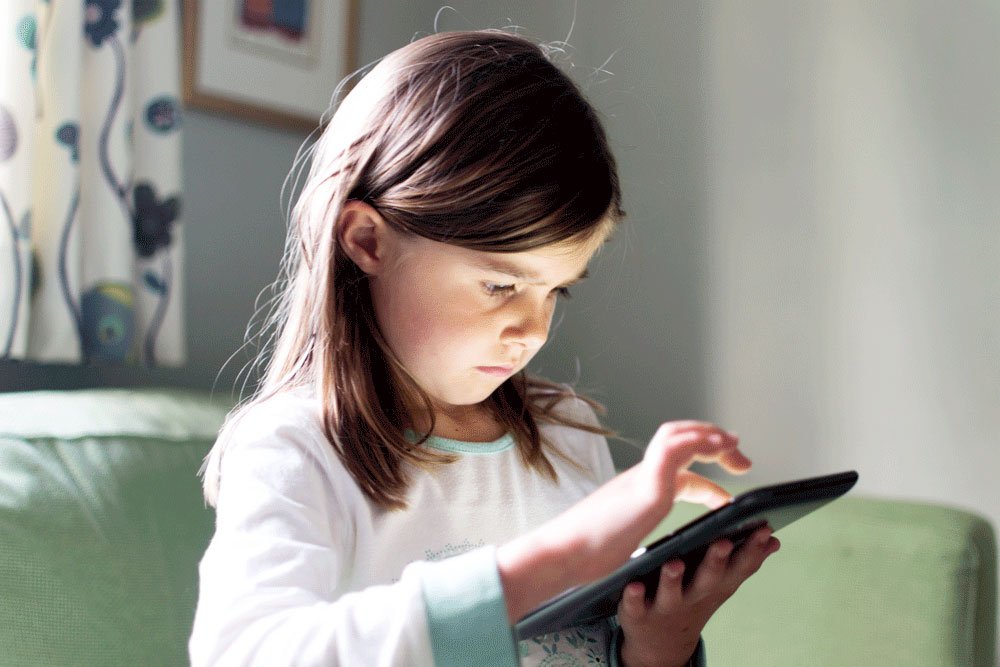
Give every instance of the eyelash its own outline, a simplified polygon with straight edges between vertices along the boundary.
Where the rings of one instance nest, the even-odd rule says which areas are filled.
[[[515,286],[511,284],[505,285],[490,283],[483,283],[484,289],[489,296],[495,297],[508,296],[515,292]],[[560,287],[553,290],[557,297],[567,299],[571,298],[571,294],[569,288],[565,287]]]

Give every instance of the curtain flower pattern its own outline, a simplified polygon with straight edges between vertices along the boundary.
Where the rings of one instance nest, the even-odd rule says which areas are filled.
[[[181,112],[179,101],[179,0],[5,0],[0,6],[0,358],[69,363],[132,363],[173,366],[183,363],[180,142]]]

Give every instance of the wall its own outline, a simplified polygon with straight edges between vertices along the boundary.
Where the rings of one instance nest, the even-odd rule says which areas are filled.
[[[1000,13],[992,3],[963,2],[963,12],[944,12],[934,3],[809,3],[763,2],[750,9],[735,3],[713,5],[709,38],[710,135],[707,180],[711,272],[707,303],[708,315],[710,410],[736,426],[757,446],[760,474],[772,477],[823,469],[858,467],[864,491],[946,501],[979,509],[1000,521],[993,474],[1000,469],[1000,275],[996,269],[1000,248],[1000,94],[991,82],[1000,74]]]

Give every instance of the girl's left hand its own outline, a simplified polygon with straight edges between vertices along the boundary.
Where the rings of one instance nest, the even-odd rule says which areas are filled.
[[[687,665],[697,646],[702,630],[709,619],[743,582],[758,570],[766,558],[779,549],[780,543],[765,526],[757,531],[736,551],[728,540],[717,541],[709,548],[692,581],[686,588],[682,588],[683,562],[675,558],[662,566],[655,600],[646,601],[643,583],[636,582],[627,586],[618,610],[618,617],[624,636],[621,652],[621,663],[627,667],[681,667]]]

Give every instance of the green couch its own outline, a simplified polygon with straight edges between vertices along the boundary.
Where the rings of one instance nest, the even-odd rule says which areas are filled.
[[[212,532],[212,513],[203,504],[196,472],[229,406],[202,393],[147,390],[87,390],[0,394],[0,665],[183,665],[197,592],[197,564]],[[996,548],[992,529],[981,517],[946,507],[854,497],[840,500],[779,533],[784,546],[711,621],[705,632],[710,664],[778,666],[869,665],[994,667],[996,609]],[[680,506],[660,529],[668,530],[700,510]]]

